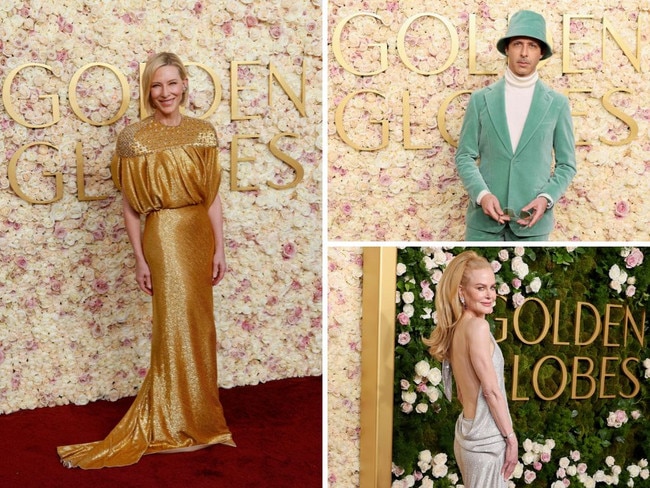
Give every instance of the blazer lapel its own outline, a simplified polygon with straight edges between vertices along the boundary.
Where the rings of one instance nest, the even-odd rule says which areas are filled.
[[[531,104],[518,145],[514,154],[521,152],[530,141],[539,126],[545,118],[551,106],[552,99],[546,87],[542,82],[538,80],[535,87]]]
[[[509,134],[505,112],[505,79],[503,77],[495,83],[485,96],[488,113],[498,136],[508,153],[512,153],[512,145]]]

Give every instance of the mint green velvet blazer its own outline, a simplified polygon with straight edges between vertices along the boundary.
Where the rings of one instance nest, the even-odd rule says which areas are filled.
[[[464,119],[455,158],[457,170],[470,198],[466,216],[466,226],[470,228],[493,233],[501,232],[504,226],[485,215],[476,200],[481,191],[488,190],[498,198],[502,209],[509,208],[519,211],[542,193],[549,194],[555,204],[566,190],[576,172],[575,143],[569,103],[567,97],[551,89],[540,80],[536,83],[529,113],[517,148],[513,153],[505,112],[505,77],[493,84],[475,92],[471,96]],[[519,237],[539,236],[550,233],[554,226],[552,207],[535,226],[529,229],[513,222],[510,229]]]

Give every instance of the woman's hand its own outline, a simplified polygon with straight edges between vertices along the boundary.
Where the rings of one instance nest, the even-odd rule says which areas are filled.
[[[136,259],[136,280],[140,289],[147,294],[151,296],[153,293],[150,269],[145,259]]]
[[[215,252],[213,259],[212,282],[213,286],[217,285],[224,277],[227,269],[224,250],[221,248]]]
[[[506,447],[504,464],[502,470],[502,474],[505,480],[507,480],[511,477],[518,462],[518,442],[515,434],[506,439]]]

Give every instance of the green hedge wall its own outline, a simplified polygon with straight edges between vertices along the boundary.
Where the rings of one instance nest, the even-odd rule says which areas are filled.
[[[507,319],[507,337],[499,343],[506,361],[506,386],[511,414],[520,445],[520,463],[510,484],[514,486],[554,487],[575,486],[650,486],[647,458],[650,452],[650,415],[648,395],[650,383],[650,357],[647,309],[650,296],[650,259],[645,248],[598,247],[488,248],[475,249],[493,263],[500,295],[494,313],[487,318],[493,326],[493,333],[499,341]],[[462,486],[462,481],[453,457],[454,424],[462,408],[455,397],[451,403],[443,396],[439,363],[429,356],[421,340],[435,327],[435,287],[442,271],[451,258],[466,248],[407,248],[398,249],[394,400],[393,465],[393,487],[421,486],[426,488]],[[521,336],[528,342],[537,342],[549,316],[551,328],[540,342],[526,345],[514,332],[515,315]],[[512,388],[514,379],[518,381],[516,397],[529,397],[526,401],[513,400]],[[575,336],[578,308],[580,315],[578,342],[587,344],[577,345]],[[561,363],[547,356],[558,357],[567,372],[564,380]],[[534,377],[532,369],[546,356]],[[590,342],[599,321],[600,333]],[[577,395],[586,399],[572,399],[572,387]],[[517,355],[519,363],[515,372],[514,359]],[[532,384],[534,378],[537,384],[538,396]]]

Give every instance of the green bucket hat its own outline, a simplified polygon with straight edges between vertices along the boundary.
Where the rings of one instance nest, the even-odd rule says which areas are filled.
[[[551,47],[546,40],[546,23],[544,17],[536,12],[528,10],[521,10],[512,15],[506,35],[497,42],[497,47],[498,51],[505,55],[505,51],[508,44],[509,39],[515,37],[526,37],[535,39],[543,45],[544,53],[541,59],[543,60],[548,58],[552,55],[552,51]]]

